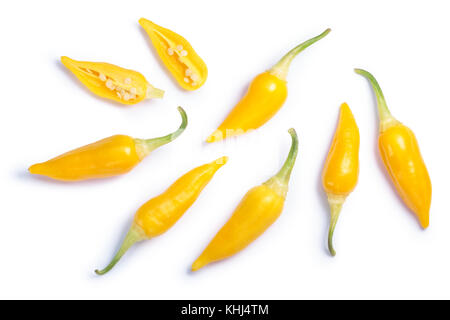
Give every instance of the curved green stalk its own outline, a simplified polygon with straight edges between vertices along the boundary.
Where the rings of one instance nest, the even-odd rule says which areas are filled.
[[[144,231],[140,227],[135,224],[133,224],[130,229],[125,238],[120,248],[112,260],[109,265],[102,270],[95,270],[96,275],[103,275],[110,271],[118,262],[127,251],[132,246],[136,243],[146,239],[147,238]]]
[[[287,157],[282,167],[277,174],[264,183],[278,192],[283,196],[285,196],[287,192],[287,189],[290,178],[291,173],[295,163],[298,152],[298,137],[296,133],[295,129],[291,128],[288,131],[291,136],[292,140],[291,148]]]
[[[292,170],[295,163],[298,152],[298,137],[294,128],[290,128],[288,131],[291,136],[292,140],[292,142],[290,150],[288,156],[285,161],[285,162],[282,167],[276,175],[277,178],[286,183],[290,182],[289,181]]]
[[[374,91],[377,100],[377,104],[380,120],[380,128],[383,132],[389,125],[396,121],[390,112],[388,108],[385,100],[384,95],[377,81],[373,75],[367,71],[362,69],[354,69],[355,72],[365,77],[370,83]]]
[[[179,106],[177,109],[181,116],[182,122],[178,129],[172,133],[164,136],[150,139],[134,139],[138,150],[138,153],[141,159],[157,148],[170,142],[174,140],[183,133],[186,128],[188,124],[188,120],[187,115],[183,108]]]
[[[151,148],[155,149],[174,140],[180,135],[181,135],[186,128],[188,123],[187,115],[183,108],[179,106],[177,109],[179,112],[181,116],[182,120],[182,122],[178,129],[172,133],[161,137],[149,139],[144,140],[147,145],[153,147]]]
[[[343,204],[345,200],[345,198],[339,198],[335,199],[332,197],[328,196],[328,200],[330,208],[330,222],[328,236],[328,245],[329,251],[332,256],[336,256],[336,253],[333,246],[333,238],[334,232]]]
[[[326,36],[332,29],[327,28],[323,33],[304,42],[295,47],[280,59],[278,63],[273,66],[268,72],[282,80],[286,80],[287,75],[288,73],[289,67],[293,59],[302,51],[319,40]]]

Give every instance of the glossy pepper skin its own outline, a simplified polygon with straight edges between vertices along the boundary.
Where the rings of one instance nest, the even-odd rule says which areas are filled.
[[[335,256],[336,253],[334,249],[332,240],[335,227],[344,202],[349,194],[353,191],[357,184],[359,172],[359,153],[360,139],[359,130],[353,115],[347,104],[343,103],[340,108],[340,113],[338,125],[322,172],[322,183],[327,196],[330,208],[330,224],[328,238],[328,247],[331,255]]]
[[[289,129],[292,139],[292,146],[286,162],[278,173],[273,177],[261,185],[253,188],[249,190],[240,203],[229,220],[216,235],[203,252],[192,265],[192,271],[196,271],[205,266],[213,262],[227,258],[242,250],[262,234],[275,222],[282,212],[288,187],[291,172],[295,163],[298,150],[298,139],[294,129]]]
[[[185,129],[187,125],[187,115],[183,109],[179,106],[178,110],[182,118],[182,123],[177,131],[165,136],[151,139],[137,139],[124,135],[115,135],[73,150],[45,162],[32,165],[29,169],[29,173],[43,175],[56,180],[67,181],[76,181],[103,178],[115,176],[126,173],[132,169],[155,149],[176,139]]]
[[[293,59],[303,50],[327,35],[332,30],[328,29],[321,34],[300,44],[287,53],[280,61],[269,70],[258,75],[254,78],[243,98],[241,99],[214,133],[209,136],[206,141],[210,143],[222,140],[228,137],[240,135],[250,130],[257,129],[273,117],[283,105],[287,97],[287,83],[286,79],[290,65]]]
[[[220,167],[224,165],[229,158],[223,157],[212,162],[193,169],[181,177],[163,193],[147,202],[139,208],[135,215],[131,228],[125,238],[121,247],[106,269],[94,271],[99,275],[103,275],[112,269],[131,246],[137,242],[153,238],[162,234],[172,227],[192,205]]]
[[[147,33],[163,63],[171,73],[181,87],[190,91],[198,89],[205,83],[208,75],[208,70],[206,65],[187,40],[178,34],[168,29],[162,27],[146,19],[142,18],[138,22]]]
[[[105,98],[124,104],[130,105],[138,103],[145,99],[158,98],[162,98],[164,94],[163,90],[153,87],[141,73],[131,70],[119,67],[108,63],[98,62],[93,62],[77,61],[64,56],[60,58],[64,66],[68,68],[90,91],[99,96]]]
[[[432,187],[428,172],[421,154],[417,140],[413,132],[407,127],[392,116],[386,104],[384,96],[380,87],[373,75],[366,71],[361,69],[355,69],[355,72],[367,78],[373,87],[377,100],[380,122],[380,127],[378,141],[379,150],[382,160],[397,191],[404,202],[417,217],[423,229],[427,228],[429,224],[429,212],[431,203],[432,191]]]

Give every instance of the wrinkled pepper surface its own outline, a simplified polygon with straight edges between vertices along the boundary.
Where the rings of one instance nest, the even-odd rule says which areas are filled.
[[[290,65],[294,58],[303,50],[327,35],[332,30],[328,29],[321,34],[300,44],[287,53],[280,61],[267,71],[256,76],[251,83],[244,97],[241,99],[214,133],[209,136],[206,141],[211,143],[222,140],[228,137],[240,135],[250,130],[257,129],[273,117],[283,105],[287,97],[287,83],[286,79]]]
[[[190,171],[181,177],[162,194],[150,200],[140,207],[136,213],[131,227],[123,242],[121,247],[108,266],[102,270],[94,271],[99,275],[103,275],[112,269],[132,245],[138,242],[156,237],[164,233],[174,225],[190,207],[198,197],[203,189],[210,181],[218,169],[224,165],[228,159],[227,157],[222,157],[210,163],[198,167]]]
[[[162,98],[164,94],[163,90],[153,87],[141,73],[131,70],[119,67],[108,63],[98,62],[91,62],[77,61],[64,56],[61,59],[62,63],[93,93],[104,98],[110,99],[120,103],[130,105],[135,104],[145,99],[158,98]]]
[[[282,168],[277,174],[261,185],[253,188],[249,190],[240,203],[229,220],[215,236],[203,252],[192,265],[192,270],[196,271],[205,266],[213,262],[227,258],[242,250],[246,247],[262,234],[275,222],[282,212],[288,188],[289,179],[295,162],[298,151],[298,139],[294,129],[290,129],[289,132],[292,138],[292,145],[288,156]]]
[[[184,110],[180,107],[178,107],[182,120],[180,127],[174,132],[165,136],[151,139],[137,139],[124,135],[115,135],[73,150],[45,162],[32,165],[29,169],[29,173],[43,175],[57,180],[68,181],[77,181],[110,177],[127,173],[155,149],[172,141],[178,137],[185,129],[187,125],[187,116]]]
[[[363,76],[368,79],[375,93],[377,100],[380,121],[378,142],[379,150],[382,160],[397,191],[404,202],[417,217],[423,229],[428,228],[429,222],[429,212],[431,203],[432,191],[432,187],[430,178],[419,148],[418,143],[413,131],[393,117],[388,108],[382,91],[378,83],[372,74],[362,69],[355,69],[355,72]]]
[[[325,164],[322,174],[322,183],[327,196],[330,208],[330,224],[328,236],[328,247],[332,256],[336,255],[333,245],[333,235],[338,218],[344,202],[349,194],[353,191],[357,184],[359,171],[359,151],[360,141],[359,130],[353,115],[347,104],[343,103],[340,109],[339,121]]]
[[[178,34],[168,29],[162,27],[146,19],[140,18],[139,23],[147,33],[163,63],[171,73],[181,87],[187,90],[195,90],[201,87],[206,81],[208,73],[207,67],[205,63],[195,51],[187,40]]]

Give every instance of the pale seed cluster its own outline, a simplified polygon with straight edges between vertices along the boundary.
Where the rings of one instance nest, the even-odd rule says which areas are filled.
[[[99,79],[104,82],[105,82],[105,86],[112,91],[114,91],[120,99],[122,99],[125,101],[136,99],[137,89],[133,87],[128,90],[123,88],[119,85],[115,85],[113,81],[113,80],[107,78],[104,74],[100,73],[99,75]],[[124,83],[128,85],[132,83],[132,80],[129,78],[124,79]]]
[[[184,82],[189,83],[192,81],[191,86],[196,86],[199,79],[200,79],[199,75],[194,73],[191,69],[187,68],[185,72]],[[187,51],[183,49],[183,46],[179,44],[175,48],[169,47],[167,50],[168,55],[172,56],[175,52],[179,57],[184,57],[188,55]]]

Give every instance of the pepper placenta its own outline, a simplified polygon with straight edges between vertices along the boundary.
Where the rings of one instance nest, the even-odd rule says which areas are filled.
[[[91,92],[104,98],[110,99],[123,104],[135,104],[145,99],[158,98],[162,98],[164,94],[163,90],[153,87],[141,73],[131,70],[119,67],[108,63],[98,62],[91,62],[77,61],[64,56],[60,60]]]
[[[366,71],[361,69],[355,69],[355,72],[367,78],[372,86],[377,100],[380,121],[378,142],[379,150],[382,160],[397,191],[404,202],[416,215],[421,225],[424,229],[428,227],[429,223],[429,212],[431,203],[432,189],[431,183],[428,172],[420,152],[418,142],[412,130],[405,126],[392,116],[387,106],[382,90],[373,75]]]
[[[155,149],[172,141],[178,137],[185,129],[187,125],[187,116],[184,110],[180,107],[177,108],[182,118],[182,122],[179,128],[174,132],[165,136],[151,139],[137,139],[124,135],[115,135],[76,149],[68,152],[45,162],[32,165],[29,169],[29,173],[43,175],[57,180],[68,181],[75,181],[91,179],[104,178],[119,175],[128,172]]]
[[[229,220],[216,235],[196,261],[192,264],[192,270],[195,271],[213,262],[221,260],[231,256],[242,250],[262,234],[275,222],[282,212],[288,188],[289,179],[295,162],[298,151],[298,139],[294,129],[290,129],[289,132],[292,138],[292,145],[288,156],[282,168],[277,174],[261,185],[253,188],[249,190],[240,203]]]
[[[203,189],[210,181],[218,169],[224,165],[229,158],[223,157],[212,162],[193,169],[181,177],[163,193],[147,202],[139,208],[135,215],[131,228],[125,238],[121,247],[108,266],[102,270],[94,271],[99,275],[103,275],[112,269],[131,246],[138,242],[156,237],[164,233],[175,224],[197,199]]]
[[[206,141],[211,143],[222,140],[228,137],[242,134],[250,130],[259,128],[274,116],[283,105],[287,97],[287,83],[286,79],[290,65],[294,58],[303,50],[327,35],[332,30],[328,29],[321,34],[298,45],[282,57],[280,61],[267,71],[260,74],[253,79],[245,95],[237,104],[214,133],[209,136]]]
[[[194,50],[188,41],[178,34],[168,29],[162,27],[146,19],[140,18],[139,23],[147,33],[162,61],[182,88],[189,90],[195,90],[201,87],[205,82],[207,78],[208,72],[206,64]]]
[[[353,115],[347,104],[343,103],[340,108],[340,113],[338,125],[326,160],[322,175],[322,183],[327,196],[330,208],[330,223],[328,237],[328,247],[332,256],[336,255],[333,245],[333,235],[338,218],[344,202],[348,196],[356,186],[359,172],[359,150],[360,140],[359,131]]]

